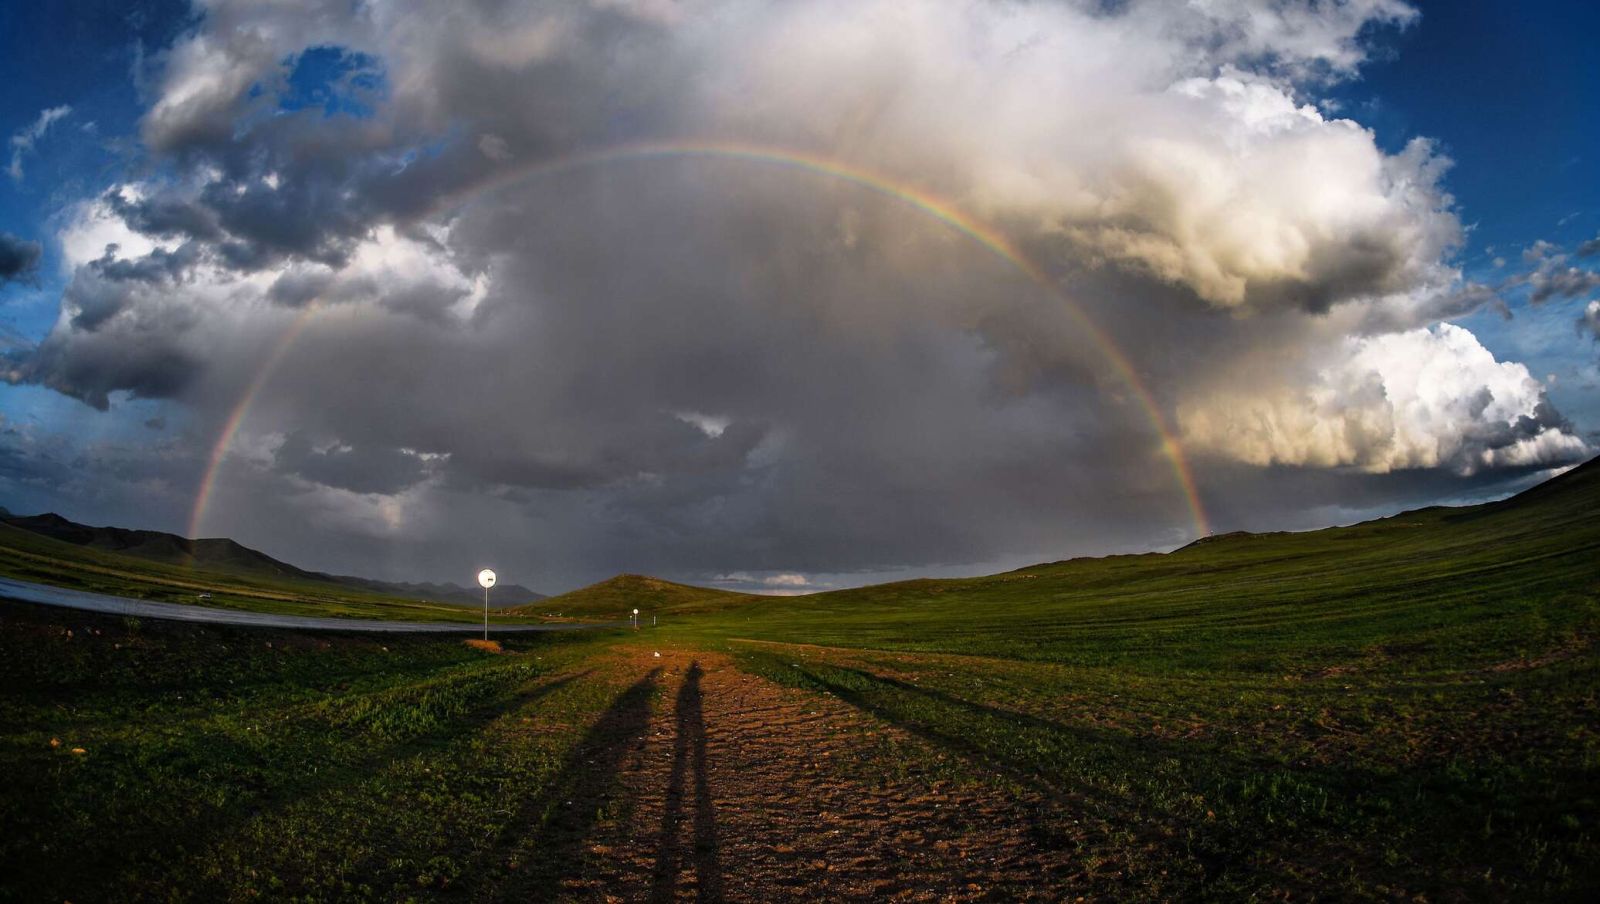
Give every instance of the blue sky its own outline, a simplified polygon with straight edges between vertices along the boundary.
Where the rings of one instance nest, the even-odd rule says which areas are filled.
[[[1486,0],[1421,3],[1421,24],[1385,38],[1386,52],[1364,69],[1361,78],[1334,93],[1347,112],[1372,129],[1391,150],[1419,135],[1436,139],[1455,164],[1446,181],[1470,229],[1459,262],[1468,277],[1494,284],[1503,274],[1496,257],[1516,265],[1525,249],[1542,239],[1567,248],[1600,234],[1600,114],[1600,66],[1595,63],[1594,36],[1600,33],[1600,4],[1581,2],[1502,3]],[[1507,322],[1494,312],[1477,313],[1462,320],[1498,357],[1524,361],[1537,376],[1558,376],[1549,392],[1563,410],[1590,431],[1600,430],[1600,377],[1595,346],[1573,342],[1573,322],[1583,299],[1530,308],[1523,293],[1511,292],[1514,320]]]
[[[25,340],[38,341],[56,320],[60,296],[70,276],[62,270],[58,246],[51,239],[60,225],[64,208],[113,184],[138,160],[136,130],[143,106],[136,73],[146,53],[168,45],[191,19],[187,2],[129,3],[106,0],[99,2],[47,3],[0,2],[0,85],[0,134],[7,139],[0,150],[8,167],[14,150],[10,139],[36,122],[43,110],[66,106],[72,111],[52,124],[19,158],[21,180],[0,172],[0,230],[43,245],[43,257],[34,280],[0,286],[0,329]],[[27,418],[50,421],[87,436],[125,431],[126,421],[99,417],[80,403],[39,387],[12,386],[0,392],[0,412],[13,420]]]
[[[540,2],[470,3],[420,30],[328,0],[315,15],[242,0],[217,0],[208,18],[181,2],[0,3],[0,232],[43,247],[36,272],[0,284],[0,339],[16,368],[1,389],[0,505],[184,530],[209,451],[303,298],[343,292],[322,361],[312,325],[286,377],[269,381],[218,486],[216,529],[311,566],[430,579],[467,510],[489,538],[529,531],[570,552],[572,581],[626,568],[692,579],[817,575],[959,573],[1069,554],[1170,547],[1190,534],[1149,426],[1047,306],[994,312],[983,305],[1014,281],[939,244],[950,236],[872,198],[725,163],[650,162],[473,195],[517,164],[628,140],[726,139],[805,151],[982,207],[1045,261],[1124,349],[1192,450],[1198,482],[1220,528],[1308,527],[1413,505],[1504,493],[1600,441],[1600,347],[1575,327],[1600,282],[1576,247],[1600,235],[1600,69],[1590,61],[1600,4],[1419,2],[1420,20],[1394,28],[1396,0],[1350,5],[1278,3],[1187,6],[1160,1],[956,7],[934,2],[807,0],[745,8],[708,28],[647,5],[585,8],[552,28]],[[123,210],[125,234],[191,246],[193,257],[154,281],[63,264],[60,238],[90,201],[123,189],[204,224],[176,232]],[[500,460],[465,443],[457,420],[359,393],[370,378],[339,369],[360,356],[413,393],[446,372],[476,404],[540,412],[498,442],[520,454]],[[1368,341],[1372,322],[1414,332],[1436,321],[1394,298],[1437,289],[1438,263],[1499,298],[1452,321],[1469,331]],[[1364,165],[1421,137],[1453,163],[1441,183],[1455,207],[1441,214],[1432,184],[1413,195],[1370,181]],[[1374,419],[1364,378],[1407,379],[1409,355],[1461,378],[1445,390],[1384,384],[1403,412]],[[163,94],[246,71],[248,86],[140,131]],[[1213,187],[1138,171],[1140,151],[1155,147],[1222,179]],[[1351,145],[1347,130],[1280,117],[1296,97],[1373,131]],[[1306,75],[1356,46],[1365,63],[1331,86]],[[1306,171],[1274,142],[1292,132],[1332,168]],[[1264,225],[1260,250],[1238,251],[1233,209]],[[518,380],[472,384],[461,357],[491,361]],[[76,323],[68,287],[105,306],[107,320]],[[1535,301],[1536,285],[1579,270],[1578,289]],[[1279,269],[1285,234],[1324,245]],[[321,541],[292,526],[310,512],[345,539]],[[1460,219],[1465,242],[1441,262],[1434,239]],[[1540,380],[1531,390],[1484,361],[1483,349]],[[476,199],[426,223],[410,220],[445,197]],[[172,263],[120,250],[121,273]],[[1138,115],[1083,122],[1107,98]],[[1491,420],[1474,401],[1493,385],[1502,399]],[[1376,422],[1394,427],[1373,448],[1357,448]],[[869,296],[873,317],[833,322]],[[644,307],[609,308],[632,291]],[[653,304],[682,309],[657,323]]]

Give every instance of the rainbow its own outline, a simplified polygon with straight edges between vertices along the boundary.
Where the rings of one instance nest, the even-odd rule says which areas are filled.
[[[195,539],[199,537],[224,459],[261,390],[267,383],[281,361],[314,317],[320,304],[313,300],[300,310],[272,348],[225,420],[208,454],[206,467],[199,485],[189,519],[188,536]]]
[[[1092,339],[1121,383],[1132,393],[1157,436],[1189,512],[1195,536],[1208,536],[1211,528],[1190,466],[1159,405],[1120,346],[1077,303],[1063,293],[1047,273],[1017,249],[1001,232],[924,190],[885,175],[836,160],[793,150],[737,143],[667,142],[623,145],[537,161],[504,170],[456,192],[447,193],[418,218],[423,219],[443,214],[489,191],[534,178],[618,162],[671,158],[699,158],[740,161],[800,171],[843,181],[897,201],[929,215],[979,244],[1061,302],[1076,326]],[[313,303],[300,312],[286,329],[228,416],[209,455],[190,518],[190,536],[198,538],[222,463],[258,394],[318,309]]]

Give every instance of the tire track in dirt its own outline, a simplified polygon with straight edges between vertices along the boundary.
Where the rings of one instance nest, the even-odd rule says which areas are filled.
[[[589,867],[581,879],[567,879],[559,897],[611,901],[763,901],[862,899],[896,901],[1061,900],[1079,869],[1069,851],[1045,848],[1030,830],[1029,802],[992,792],[891,776],[893,770],[862,770],[862,762],[900,744],[922,743],[832,697],[780,686],[741,671],[725,655],[694,651],[624,650],[617,651],[632,671],[660,668],[664,693],[639,748],[621,764],[618,785],[626,799],[615,818],[597,826],[587,848]]]

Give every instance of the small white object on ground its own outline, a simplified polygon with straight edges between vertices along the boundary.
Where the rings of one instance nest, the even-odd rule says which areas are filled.
[[[660,654],[659,651],[658,651],[653,654],[655,658],[660,658]]]

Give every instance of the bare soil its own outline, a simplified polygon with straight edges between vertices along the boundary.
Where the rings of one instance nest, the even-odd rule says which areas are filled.
[[[611,818],[600,822],[585,842],[589,869],[544,891],[553,897],[615,901],[718,901],[857,900],[911,901],[1060,900],[1074,870],[1066,852],[1050,849],[1031,831],[1029,801],[909,776],[889,776],[872,761],[897,745],[918,742],[830,697],[784,688],[740,671],[721,655],[686,651],[619,650],[613,667],[645,677],[657,669],[661,694],[641,735],[620,763]]]

